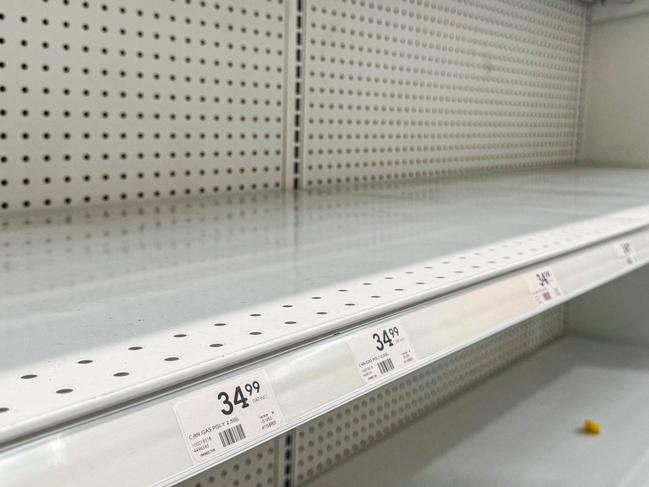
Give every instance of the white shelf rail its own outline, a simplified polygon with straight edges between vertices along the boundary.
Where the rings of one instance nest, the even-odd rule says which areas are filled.
[[[4,399],[19,401],[15,414],[11,408],[0,415],[2,438],[6,445],[0,456],[0,470],[9,485],[97,483],[95,471],[110,457],[111,481],[126,485],[170,485],[238,454],[391,381],[628,272],[649,260],[649,207],[636,205],[592,217],[598,205],[617,190],[602,191],[594,205],[588,193],[614,174],[610,172],[579,170],[572,174],[590,182],[572,186],[566,195],[577,199],[572,222],[529,233],[373,275],[360,275],[290,296],[292,306],[286,309],[287,297],[236,311],[234,330],[224,334],[216,324],[232,322],[219,316],[183,324],[184,338],[200,335],[200,343],[189,344],[183,354],[173,355],[162,345],[143,355],[140,363],[123,364],[129,375],[102,379],[102,363],[114,359],[115,347],[124,347],[118,340],[95,350],[78,341],[70,354],[46,363],[22,363],[2,376]],[[357,342],[374,343],[376,333],[387,349],[390,340],[409,339],[395,344],[400,353],[377,357]],[[237,345],[216,356],[206,343],[214,339],[203,329],[218,330],[221,338]],[[505,187],[520,175],[492,179],[493,186],[511,207],[516,207]],[[129,338],[131,343],[167,339],[169,328],[161,325],[159,332]],[[359,367],[364,352],[369,365],[390,357],[392,366],[368,372]],[[77,387],[65,394],[53,393],[61,376],[70,381],[74,372]],[[552,178],[533,185],[541,202],[545,191],[558,192]],[[313,267],[313,273],[292,282],[296,288],[319,275],[322,280],[326,267]],[[628,198],[634,199],[629,185],[637,184],[642,171],[627,172]],[[184,297],[166,293],[170,307],[154,310],[158,313],[174,313],[173,302]],[[17,371],[40,366],[38,377],[24,379]],[[249,400],[252,407],[229,416],[217,410],[235,409]],[[71,363],[70,356],[94,356],[92,364]],[[227,443],[216,434],[240,426],[244,429],[230,431]],[[82,308],[75,330],[87,327]],[[95,327],[110,326],[116,310]],[[299,258],[287,262],[284,272],[298,267]],[[529,200],[530,191],[521,191],[519,205]],[[259,330],[264,340],[253,343],[254,331]],[[359,193],[357,202],[369,198],[368,193]],[[326,302],[327,315],[318,315]],[[444,235],[443,226],[432,231]],[[88,375],[79,379],[78,368]],[[415,242],[426,242],[425,233]],[[470,208],[472,199],[462,198]],[[97,364],[94,370],[82,366]]]

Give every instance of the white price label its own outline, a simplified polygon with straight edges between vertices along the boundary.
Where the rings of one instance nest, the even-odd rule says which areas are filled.
[[[616,254],[623,260],[626,265],[632,265],[636,263],[638,259],[637,254],[631,242],[629,241],[622,241],[615,243],[614,247]]]
[[[564,294],[551,268],[542,268],[530,273],[526,274],[524,278],[531,293],[537,305],[544,305],[558,298]]]
[[[416,355],[404,328],[398,320],[360,332],[349,338],[347,342],[352,352],[363,381],[367,383],[389,373],[397,370],[416,360]]]
[[[278,404],[265,371],[259,370],[247,375],[223,382],[177,403],[174,408],[186,445],[194,462],[202,462],[231,448],[252,440],[271,431],[284,423],[284,418]]]

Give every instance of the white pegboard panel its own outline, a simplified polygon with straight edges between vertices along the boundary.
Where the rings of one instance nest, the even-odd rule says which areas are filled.
[[[562,0],[482,2],[463,0],[430,1],[270,0],[232,2],[189,0],[138,0],[122,5],[115,1],[32,0],[4,2],[0,7],[0,210],[7,211],[161,198],[280,187],[363,180],[427,175],[573,161],[577,135],[586,6]]]
[[[0,211],[182,196],[277,187],[282,186],[286,5],[284,0],[243,0],[235,1],[176,0],[86,1],[76,0],[12,0],[0,2]]]
[[[286,442],[290,435],[284,435],[267,442],[191,478],[177,484],[176,487],[283,487],[291,484],[286,484],[287,474],[286,465],[290,465],[290,459],[285,456],[287,449]]]
[[[308,0],[305,5],[305,55],[304,154],[302,177],[304,186],[357,181],[437,175],[469,171],[569,163],[575,160],[587,6],[567,0],[505,0],[489,2],[473,0]]]
[[[301,485],[330,468],[364,449],[484,378],[563,334],[563,306],[555,308],[460,351],[357,399],[297,428],[295,432],[294,477],[295,485]]]

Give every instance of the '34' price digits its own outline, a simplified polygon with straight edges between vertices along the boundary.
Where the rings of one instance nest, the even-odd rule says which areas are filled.
[[[243,386],[236,386],[233,391],[232,395],[224,391],[218,393],[217,397],[222,403],[224,407],[220,411],[225,415],[231,415],[234,411],[236,405],[243,409],[250,407],[249,398],[255,393],[259,393],[261,388],[259,381],[254,381],[250,383],[247,383]]]
[[[536,273],[536,277],[540,286],[545,287],[549,286],[551,277],[552,277],[552,273],[549,271],[543,271]]]
[[[394,346],[394,341],[399,335],[399,330],[397,326],[393,326],[393,327],[381,330],[373,334],[372,337],[376,343],[376,349],[379,351],[383,351],[387,345],[390,347]]]

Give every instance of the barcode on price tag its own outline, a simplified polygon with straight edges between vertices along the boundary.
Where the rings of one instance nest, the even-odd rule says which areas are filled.
[[[404,328],[400,321],[393,321],[355,334],[347,340],[362,379],[366,383],[397,370],[416,360],[416,355]]]
[[[563,295],[563,292],[551,268],[542,268],[530,273],[526,274],[524,278],[531,293],[537,305],[545,305]]]
[[[623,261],[627,265],[632,265],[636,263],[638,259],[637,254],[631,242],[629,241],[621,241],[614,244],[614,248],[616,253]]]
[[[250,441],[271,431],[284,423],[284,418],[275,397],[268,378],[264,370],[259,370],[246,375],[220,383],[177,403],[174,409],[185,443],[194,462],[198,463],[218,455],[228,449]]]

